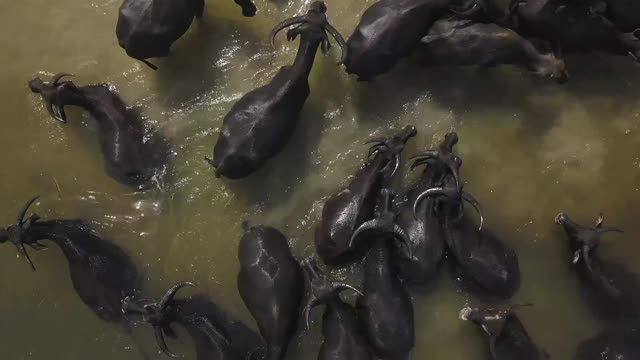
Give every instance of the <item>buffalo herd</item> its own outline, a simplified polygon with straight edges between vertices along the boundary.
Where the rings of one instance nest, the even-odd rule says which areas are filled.
[[[486,358],[502,360],[547,360],[551,356],[531,338],[515,312],[533,305],[508,302],[521,287],[521,271],[516,253],[505,241],[486,229],[480,201],[465,189],[461,169],[463,161],[454,149],[460,138],[454,131],[446,134],[437,148],[425,150],[409,158],[411,170],[422,169],[419,178],[412,184],[402,185],[403,152],[408,142],[419,134],[413,125],[367,141],[366,161],[345,186],[325,199],[314,237],[316,255],[299,261],[292,253],[287,237],[275,227],[244,222],[238,253],[240,268],[237,280],[239,294],[256,323],[259,334],[224,311],[204,295],[177,298],[196,286],[188,281],[173,285],[160,299],[144,298],[144,278],[125,250],[102,237],[86,219],[42,219],[28,211],[38,198],[30,199],[19,212],[15,224],[0,228],[0,243],[11,242],[34,271],[37,270],[26,249],[43,250],[45,239],[60,247],[68,263],[71,280],[77,295],[100,319],[118,324],[126,334],[137,320],[150,325],[161,351],[170,357],[181,357],[169,348],[165,337],[178,337],[171,325],[182,325],[193,340],[198,360],[284,360],[289,346],[316,307],[323,307],[322,340],[318,360],[407,360],[415,342],[414,310],[410,287],[430,285],[446,262],[465,291],[481,296],[496,306],[464,307],[459,317],[476,325],[487,336]],[[598,51],[640,59],[640,1],[606,0],[515,0],[505,9],[489,0],[378,0],[367,9],[347,41],[329,22],[324,1],[313,1],[305,14],[287,19],[276,25],[269,36],[273,47],[277,33],[286,29],[287,41],[300,40],[294,63],[282,66],[270,81],[239,98],[225,117],[212,156],[205,159],[214,169],[215,177],[238,179],[250,176],[282,150],[290,140],[310,92],[309,80],[318,48],[327,55],[332,37],[341,52],[339,64],[361,81],[369,81],[391,70],[401,59],[413,56],[421,67],[515,64],[538,76],[563,83],[569,80],[564,53]],[[73,75],[60,72],[47,81],[37,77],[28,82],[31,91],[40,95],[51,118],[66,124],[65,106],[76,106],[87,111],[96,122],[107,175],[140,192],[159,184],[172,155],[170,143],[105,84],[78,86],[68,78]],[[621,264],[608,260],[598,252],[602,235],[622,230],[605,225],[601,214],[593,226],[580,225],[563,212],[554,219],[565,231],[571,256],[566,257],[588,306],[606,330],[579,345],[575,359],[640,359],[640,279]],[[204,16],[204,0],[125,0],[120,8],[116,31],[120,46],[132,57],[157,70],[147,59],[169,56],[171,45],[187,32],[193,20]],[[319,262],[330,268],[362,263],[362,287],[336,281],[326,274]],[[245,17],[255,17],[257,8],[250,0],[235,0]],[[345,290],[358,296],[353,306],[339,296]]]

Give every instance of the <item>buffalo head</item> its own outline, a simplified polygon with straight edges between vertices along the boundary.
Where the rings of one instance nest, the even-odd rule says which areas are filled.
[[[593,227],[589,227],[577,224],[571,220],[567,214],[563,213],[559,213],[554,220],[558,225],[562,225],[569,238],[571,251],[574,253],[572,263],[577,264],[581,259],[590,271],[591,269],[591,255],[597,248],[600,245],[601,235],[607,232],[622,232],[620,228],[603,226],[604,218],[602,214],[599,215]]]
[[[70,103],[74,97],[79,95],[79,90],[73,82],[69,81],[59,81],[66,76],[73,76],[72,74],[62,73],[58,73],[52,77],[51,82],[44,82],[41,78],[37,77],[29,81],[28,85],[31,91],[41,95],[45,103],[45,106],[48,112],[54,119],[64,123],[66,123],[66,115],[64,111],[64,106]]]
[[[326,15],[327,7],[323,1],[314,1],[310,6],[307,14],[287,19],[283,21],[274,27],[270,34],[270,43],[275,50],[275,38],[278,32],[288,27],[299,24],[301,24],[287,32],[287,39],[290,41],[294,40],[297,36],[304,33],[316,35],[321,38],[322,49],[325,56],[331,47],[328,38],[327,33],[333,37],[341,48],[342,54],[338,65],[343,63],[346,58],[346,42],[342,36],[328,21]]]
[[[12,225],[5,229],[0,227],[0,244],[8,241],[16,247],[20,255],[24,257],[34,271],[36,270],[35,267],[26,250],[25,245],[31,246],[34,250],[43,250],[47,248],[46,246],[39,243],[37,239],[34,238],[31,231],[33,226],[40,218],[39,216],[34,214],[25,220],[25,216],[29,208],[40,196],[36,196],[28,201],[17,216],[16,224]]]
[[[389,138],[383,138],[379,137],[370,139],[365,142],[365,144],[373,144],[369,151],[368,157],[370,158],[374,155],[377,154],[384,157],[388,160],[388,164],[382,171],[389,177],[393,177],[399,168],[401,160],[400,156],[408,140],[417,135],[417,131],[415,127],[411,125],[407,125],[403,130]]]
[[[308,284],[309,292],[303,312],[304,317],[307,329],[309,328],[309,319],[311,310],[315,307],[329,302],[336,297],[343,291],[350,290],[361,296],[363,295],[361,291],[350,285],[331,281],[323,271],[318,267],[317,262],[314,258],[307,258],[302,263],[302,267]]]
[[[154,299],[136,299],[132,296],[128,296],[122,300],[122,313],[126,316],[134,315],[141,316],[143,321],[153,326],[155,333],[155,337],[161,350],[168,356],[174,358],[180,357],[171,352],[166,345],[165,336],[176,337],[175,332],[170,328],[171,323],[175,321],[174,302],[174,297],[181,288],[195,285],[189,282],[182,282],[175,285],[167,291],[163,297],[158,301]]]

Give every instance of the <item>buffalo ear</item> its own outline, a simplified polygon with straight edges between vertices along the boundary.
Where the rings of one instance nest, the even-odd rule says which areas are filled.
[[[640,39],[640,29],[636,29],[631,33],[638,39]]]

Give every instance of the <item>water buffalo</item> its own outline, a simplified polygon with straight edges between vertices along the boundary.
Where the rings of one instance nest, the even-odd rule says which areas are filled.
[[[626,32],[630,32],[640,28],[640,2],[633,0],[594,0],[595,4],[590,5],[593,7],[599,7],[604,10],[604,14],[622,31]]]
[[[53,118],[66,124],[66,117],[64,106],[69,105],[78,106],[90,113],[97,122],[100,142],[107,174],[123,184],[139,189],[149,188],[157,178],[162,167],[166,165],[169,153],[167,142],[160,134],[146,129],[143,119],[133,111],[127,108],[122,100],[106,84],[83,86],[79,87],[70,81],[61,81],[62,78],[71,74],[58,73],[47,83],[37,77],[29,82],[29,87],[33,93],[37,93],[41,95],[44,101],[46,109]]]
[[[621,321],[640,321],[640,282],[638,277],[621,264],[607,261],[598,256],[597,251],[600,244],[601,235],[607,232],[621,232],[619,228],[603,226],[603,216],[601,214],[593,227],[580,225],[572,221],[567,214],[561,213],[556,216],[555,222],[563,227],[569,238],[569,247],[573,254],[573,263],[576,267],[577,272],[583,286],[587,302],[592,308],[595,314],[600,318],[615,324]]]
[[[330,280],[317,265],[315,259],[306,259],[303,265],[310,292],[307,303],[304,309],[304,314],[308,329],[310,311],[315,307],[325,304],[322,329],[324,340],[319,353],[318,360],[338,360],[342,359],[357,360],[373,360],[372,352],[358,322],[355,310],[352,306],[343,302],[338,294],[346,289],[362,295],[359,290],[349,285],[336,283]]]
[[[594,337],[581,342],[576,353],[575,360],[602,360],[606,359],[625,360],[631,360],[640,359],[640,334],[636,326],[631,327],[617,327],[603,331]]]
[[[442,181],[442,185],[426,190],[416,197],[413,208],[417,219],[419,206],[424,199],[432,198],[436,200],[436,211],[444,227],[447,247],[457,269],[461,271],[464,278],[488,294],[506,298],[510,297],[516,292],[520,285],[520,271],[517,256],[513,250],[504,244],[492,234],[486,231],[482,231],[483,219],[478,201],[468,193],[464,191],[460,179],[456,179],[457,169],[452,175],[446,175]],[[480,224],[478,228],[465,214],[463,203],[468,201],[480,214]],[[458,157],[456,163],[457,168],[461,167],[462,162]]]
[[[400,164],[400,156],[407,141],[418,133],[414,126],[406,126],[402,131],[391,137],[370,139],[367,143],[374,143],[369,152],[369,159],[365,166],[357,172],[347,187],[332,195],[324,204],[321,221],[315,231],[315,242],[317,253],[325,263],[333,265],[341,265],[353,260],[357,251],[349,247],[349,242],[354,231],[363,223],[373,216],[377,196],[386,178],[394,175]]]
[[[457,0],[380,0],[368,8],[363,14],[354,32],[347,41],[347,55],[345,63],[347,73],[357,75],[360,81],[368,81],[388,71],[403,57],[408,56],[412,53],[422,37],[427,33],[432,24],[448,12]]]
[[[244,222],[244,234],[240,241],[239,252],[239,257],[241,268],[236,282],[241,296],[246,306],[256,321],[262,337],[266,340],[268,347],[268,355],[267,360],[279,360],[284,358],[289,343],[297,328],[300,308],[304,290],[304,277],[302,269],[291,253],[287,240],[283,234],[274,228],[266,226],[252,226]]]
[[[528,40],[522,37],[514,31],[495,24],[476,23],[469,20],[458,20],[440,19],[432,26],[427,36],[423,37],[416,51],[420,63],[427,66],[469,66],[478,65],[487,67],[502,64],[512,64],[522,66],[538,76],[553,79],[560,83],[566,82],[568,78],[564,60],[555,53],[542,53]]]
[[[165,340],[165,336],[178,337],[170,325],[177,323],[185,328],[194,341],[198,360],[226,360],[251,359],[260,360],[260,350],[263,345],[258,335],[241,322],[231,319],[225,312],[203,295],[197,295],[188,299],[175,299],[174,297],[181,288],[194,285],[189,282],[181,282],[171,287],[160,300],[150,299],[140,299],[130,296],[123,299],[121,308],[124,315],[129,317],[142,316],[143,321],[153,326],[156,340],[160,348],[167,356],[175,358],[179,357],[169,350]]]
[[[594,10],[590,3],[582,1],[567,2],[563,0],[515,0],[511,7],[511,12],[515,22],[517,31],[524,36],[536,37],[553,42],[567,51],[581,52],[586,51],[601,51],[621,55],[630,55],[636,62],[640,56],[640,29],[625,33],[620,31],[612,22]]]
[[[538,348],[528,334],[522,323],[513,311],[514,306],[504,308],[490,308],[482,309],[466,307],[461,310],[460,315],[461,320],[471,321],[483,329],[489,339],[489,346],[492,360],[546,360],[550,358],[546,352]]]
[[[195,17],[202,18],[204,9],[204,0],[187,0],[183,1],[161,0],[125,0],[120,7],[116,31],[119,44],[130,57],[141,61],[156,71],[158,67],[145,60],[149,58],[169,56],[171,45],[187,31]],[[252,17],[256,12],[256,6],[249,0],[233,0],[242,7],[243,16]]]
[[[376,356],[386,359],[406,359],[415,342],[413,305],[409,294],[393,270],[391,258],[390,245],[404,248],[408,252],[407,244],[409,240],[405,232],[395,221],[396,215],[392,208],[392,192],[386,188],[381,190],[375,218],[362,224],[352,236],[351,242],[366,241],[372,244],[371,248],[366,256],[366,260],[364,276],[363,296],[359,297],[356,306],[358,316]]]
[[[343,38],[329,23],[326,16],[326,7],[323,1],[314,1],[306,15],[290,18],[280,23],[272,30],[270,38],[273,46],[274,39],[279,31],[293,25],[301,24],[287,32],[287,39],[291,41],[301,35],[300,45],[293,65],[282,67],[271,82],[248,93],[235,103],[223,121],[223,127],[213,152],[213,159],[205,158],[215,169],[215,177],[224,176],[231,179],[243,178],[254,172],[284,148],[290,140],[304,104],[310,93],[308,78],[312,68],[318,47],[322,45],[323,52],[327,54],[330,47],[327,32],[333,37],[344,51],[345,44]]]
[[[35,197],[28,202],[19,213],[16,224],[5,229],[0,227],[0,243],[9,242],[16,246],[19,252],[28,262],[35,272],[35,267],[26,250],[25,245],[37,250],[42,250],[48,248],[39,241],[49,240],[59,246],[67,260],[73,286],[80,299],[102,320],[122,325],[126,327],[127,323],[122,315],[120,302],[124,297],[136,294],[140,289],[141,283],[135,266],[125,251],[116,245],[101,238],[88,222],[80,220],[54,220],[40,221],[40,217],[34,214],[25,219],[26,214],[30,206],[39,198]]]
[[[445,234],[437,210],[437,204],[436,199],[430,198],[420,202],[414,213],[412,206],[417,196],[426,190],[441,185],[443,179],[448,175],[458,178],[458,165],[461,161],[453,152],[453,148],[459,139],[454,131],[446,134],[444,139],[439,148],[426,151],[413,157],[414,161],[411,167],[412,170],[422,165],[427,165],[420,180],[410,188],[406,196],[408,200],[401,205],[397,223],[407,232],[412,255],[411,257],[403,256],[404,251],[396,251],[394,259],[400,277],[412,284],[424,285],[428,283],[436,273],[444,256],[445,246]]]

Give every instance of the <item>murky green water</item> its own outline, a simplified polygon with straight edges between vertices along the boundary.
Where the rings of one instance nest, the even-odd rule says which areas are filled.
[[[292,60],[297,44],[286,45],[280,37],[276,53],[268,47],[267,33],[277,21],[307,9],[302,0],[286,5],[258,0],[259,14],[253,19],[243,18],[233,1],[208,0],[205,18],[177,43],[173,58],[157,61],[161,71],[154,72],[127,57],[117,44],[115,29],[119,0],[0,1],[0,40],[4,47],[0,65],[1,152],[0,157],[0,223],[11,224],[22,204],[35,193],[43,196],[34,210],[46,218],[84,218],[101,223],[101,233],[128,251],[146,277],[146,294],[156,296],[174,281],[194,280],[202,291],[235,316],[255,327],[236,290],[237,254],[241,220],[248,219],[277,226],[290,237],[297,257],[313,254],[312,236],[324,199],[341,186],[362,163],[367,149],[360,140],[414,123],[420,134],[408,144],[407,155],[436,144],[447,130],[458,130],[466,186],[484,205],[487,226],[518,251],[524,282],[514,301],[535,303],[535,307],[520,310],[521,317],[534,339],[557,359],[570,359],[579,340],[598,332],[598,325],[578,295],[576,281],[570,270],[565,236],[552,220],[559,210],[567,211],[579,222],[591,222],[601,210],[611,223],[625,228],[625,234],[608,236],[601,254],[619,260],[640,273],[637,211],[640,204],[640,68],[625,60],[592,55],[570,57],[571,82],[562,87],[532,77],[513,67],[487,70],[420,69],[407,62],[372,84],[359,84],[334,65],[334,59],[318,58],[311,77],[311,96],[304,109],[294,139],[280,155],[252,178],[235,182],[215,179],[203,157],[210,154],[225,113],[242,94],[264,83],[283,65]],[[57,248],[31,255],[39,271],[33,273],[9,244],[0,247],[0,359],[141,359],[140,351],[160,360],[150,327],[136,328],[133,339],[98,319],[74,293],[63,254]],[[173,187],[164,192],[132,193],[105,175],[95,132],[88,116],[76,109],[67,111],[70,121],[65,127],[49,118],[38,97],[31,95],[25,83],[33,76],[61,71],[76,73],[77,84],[110,82],[128,104],[142,107],[150,122],[171,139],[175,152]],[[459,309],[472,299],[460,292],[444,268],[434,290],[415,292],[417,343],[412,359],[485,359],[485,341],[476,328],[457,319]],[[328,1],[330,21],[347,37],[370,1]],[[289,359],[315,359],[320,342],[320,310],[316,310],[312,329],[293,342]],[[180,340],[170,342],[170,348],[194,358],[188,336],[180,329]],[[356,279],[352,268],[334,275]],[[60,184],[62,197],[58,197],[53,178]]]

